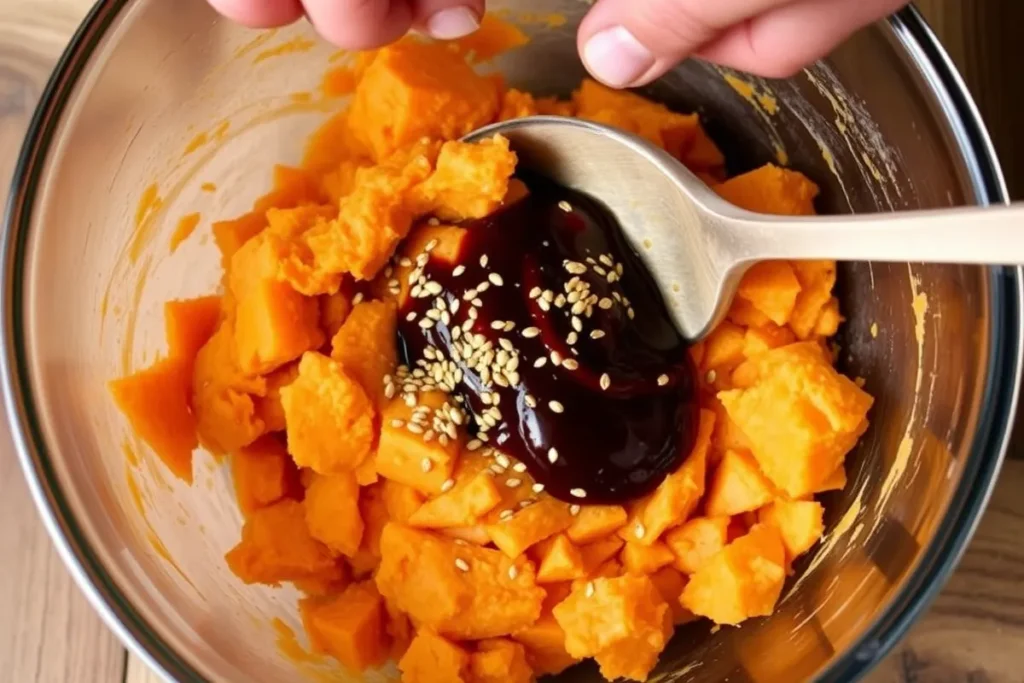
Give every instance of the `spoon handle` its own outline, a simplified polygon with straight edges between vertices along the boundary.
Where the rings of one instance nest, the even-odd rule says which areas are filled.
[[[1024,202],[1016,204],[854,215],[794,217],[760,216],[739,219],[736,226],[747,242],[748,259],[830,259],[855,261],[960,263],[965,264],[1024,265]]]

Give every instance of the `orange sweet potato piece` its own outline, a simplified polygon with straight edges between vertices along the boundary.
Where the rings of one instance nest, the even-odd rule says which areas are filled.
[[[679,625],[693,621],[698,618],[680,603],[679,599],[689,579],[674,567],[664,567],[649,576],[662,598],[668,604],[672,616],[673,624]]]
[[[713,433],[712,442],[715,450],[720,454],[730,449],[739,450],[749,450],[749,441],[739,428],[728,415],[721,403],[716,397],[710,397],[707,404],[716,414],[715,428]]]
[[[653,545],[666,530],[683,522],[692,514],[705,490],[705,475],[707,455],[716,416],[712,411],[701,409],[697,436],[693,449],[679,469],[667,477],[653,493],[635,503],[630,516],[630,522],[618,533],[624,539],[646,545]]]
[[[565,646],[568,653],[575,657],[594,657],[599,665],[603,676],[610,680],[621,677],[644,681],[656,663],[672,632],[672,620],[668,606],[649,577],[626,575],[618,578],[599,578],[576,590],[553,610],[554,617],[565,632]]]
[[[543,548],[539,555],[539,562],[537,572],[537,583],[549,583],[569,581],[585,576],[585,567],[582,555],[579,550],[565,534],[559,534],[542,543]]]
[[[408,237],[402,242],[400,252],[403,259],[400,259],[392,277],[398,282],[399,291],[395,298],[400,309],[405,306],[411,287],[408,280],[410,274],[416,266],[416,260],[421,254],[428,253],[430,262],[453,267],[458,263],[462,251],[463,241],[468,232],[465,228],[447,225],[432,225],[422,221],[411,230]],[[431,251],[426,249],[426,245],[432,245]]]
[[[377,585],[383,595],[420,625],[432,628],[442,635],[460,639],[480,639],[506,635],[532,624],[540,615],[544,592],[536,583],[532,563],[510,559],[498,551],[466,544],[391,522],[384,528],[381,538],[381,563],[376,576]]]
[[[619,553],[623,547],[625,542],[617,536],[614,536],[582,546],[580,549],[587,575],[592,578],[604,564]]]
[[[353,557],[359,549],[364,529],[364,525],[359,508],[359,488],[354,475],[350,471],[336,474],[317,476],[306,490],[304,502],[306,522],[311,536],[327,546],[335,554]]]
[[[731,369],[744,360],[744,341],[745,331],[739,326],[728,321],[722,321],[704,341],[704,351],[701,368],[705,370],[711,369],[722,370]]]
[[[796,558],[809,550],[821,537],[824,531],[823,516],[824,510],[821,504],[815,501],[788,501],[780,499],[760,510],[758,514],[758,520],[779,530],[786,553],[787,562],[791,562]]]
[[[675,558],[674,554],[664,542],[660,541],[650,545],[643,545],[639,543],[626,543],[621,553],[620,557],[625,570],[632,574],[641,575],[652,574],[663,567],[670,565],[674,562]]]
[[[452,476],[461,447],[462,437],[461,430],[457,433],[460,438],[454,439],[437,437],[424,441],[425,434],[410,431],[409,426],[412,421],[413,409],[397,396],[384,408],[381,419],[381,430],[376,459],[378,472],[381,476],[412,487],[426,494],[440,494],[443,483]],[[430,410],[429,415],[442,408],[450,400],[446,394],[439,392],[425,392],[417,395],[419,406],[427,406]],[[429,467],[424,466],[424,461],[430,461]],[[428,428],[433,419],[427,419]]]
[[[221,296],[207,296],[192,299],[167,301],[164,306],[165,334],[168,346],[168,355],[171,357],[189,359],[189,374],[193,360],[201,348],[213,335],[217,328],[221,315]]]
[[[378,483],[360,488],[358,505],[359,513],[364,525],[362,540],[358,551],[349,561],[354,573],[360,577],[368,575],[377,569],[380,563],[381,555],[381,539],[384,527],[391,521],[383,483]]]
[[[711,516],[730,516],[755,510],[770,502],[774,497],[774,486],[761,471],[753,456],[748,451],[727,450],[712,475],[705,500],[705,513]]]
[[[197,354],[192,377],[192,408],[196,421],[196,429],[201,443],[214,454],[233,452],[250,443],[265,432],[265,423],[258,415],[254,398],[266,395],[266,381],[262,378],[248,375],[239,369],[235,352],[234,333],[231,325],[225,321]]]
[[[400,660],[407,651],[415,635],[415,629],[408,616],[389,603],[385,601],[386,616],[385,621],[385,629],[391,640],[391,646],[390,657],[395,661]]]
[[[398,667],[402,673],[402,683],[470,683],[468,668],[470,663],[470,656],[465,649],[427,629],[420,629],[399,662]]]
[[[518,510],[510,517],[486,525],[487,531],[493,543],[510,558],[516,558],[532,545],[566,529],[571,525],[572,519],[567,505],[545,495],[539,498],[538,502]]]
[[[790,263],[786,261],[763,261],[754,265],[743,275],[737,291],[738,296],[749,301],[754,307],[763,313],[774,323],[781,326],[786,324],[794,310],[801,286]]]
[[[149,445],[175,476],[190,484],[192,480],[192,454],[198,444],[196,419],[189,407],[190,363],[186,358],[172,357],[158,361],[150,367],[128,376],[111,381],[108,386],[116,404],[128,420],[134,432]]]
[[[425,498],[421,493],[412,487],[400,483],[385,479],[380,484],[385,507],[389,518],[399,522],[406,523],[413,514],[423,505]]]
[[[578,545],[592,542],[610,535],[626,524],[628,517],[626,510],[622,506],[614,505],[586,505],[581,507],[578,513],[573,519],[572,523],[567,532],[569,539]]]
[[[706,562],[690,579],[680,598],[682,605],[697,615],[708,617],[717,624],[735,625],[750,617],[771,615],[780,594],[785,578],[785,557],[783,544],[778,530],[768,525],[757,524],[746,535],[736,539]]]
[[[342,563],[337,563],[332,571],[326,574],[297,579],[291,582],[296,589],[308,596],[320,597],[333,595],[342,592],[350,583],[350,578],[347,566]]]
[[[470,656],[470,680],[474,683],[531,683],[534,679],[533,671],[527,661],[525,649],[522,644],[504,638],[480,641],[477,645],[477,651]]]
[[[677,158],[682,158],[694,142],[699,128],[699,121],[696,114],[683,115],[673,112],[663,105],[648,100],[634,93],[609,88],[591,79],[584,79],[580,87],[573,95],[578,117],[613,125],[640,136],[661,147]]]
[[[814,331],[823,310],[832,300],[832,290],[836,281],[836,265],[834,261],[824,260],[815,261],[795,261],[791,264],[801,288],[788,324],[799,339],[808,339]]]
[[[256,238],[245,243],[232,257],[228,280],[231,293],[236,304],[234,332],[239,366],[242,371],[251,374],[265,374],[298,357],[304,352],[322,346],[325,337],[319,326],[319,309],[316,299],[306,297],[293,289],[290,284],[276,280],[276,257],[264,238]]]
[[[501,105],[497,117],[497,121],[504,121],[536,115],[538,114],[537,105],[534,97],[529,93],[512,88],[508,88],[502,95]]]
[[[273,187],[271,191],[256,200],[253,206],[254,212],[264,212],[273,208],[288,209],[308,204],[323,204],[329,200],[323,191],[318,176],[307,169],[292,167],[278,164],[273,167]]]
[[[512,638],[525,646],[527,662],[537,675],[553,675],[559,673],[580,661],[567,653],[565,647],[565,634],[562,628],[551,614],[545,614],[532,624],[515,632]]]
[[[231,455],[232,476],[239,508],[246,515],[251,514],[256,509],[276,502],[285,496],[297,478],[294,466],[283,444],[273,436],[264,436]]]
[[[370,455],[376,430],[374,424],[375,411],[372,403],[360,385],[346,373],[340,363],[315,352],[306,352],[299,363],[299,374],[296,380],[280,390],[287,426],[288,448],[297,465],[310,468],[322,475],[354,470]]]
[[[841,465],[837,470],[824,481],[813,493],[822,493],[827,491],[840,490],[844,489],[847,483],[847,475],[844,466]]]
[[[674,567],[686,574],[693,574],[705,564],[707,560],[725,547],[728,542],[729,517],[696,517],[667,533],[665,540],[675,557]]]
[[[335,293],[322,295],[319,300],[320,310],[320,326],[328,338],[333,338],[341,328],[352,309],[352,292],[345,287],[343,283],[340,289]]]
[[[380,50],[366,71],[354,94],[348,121],[356,135],[372,149],[376,158],[381,159],[397,149],[425,137],[436,139],[456,139],[494,120],[499,106],[499,91],[493,81],[478,75],[456,54],[441,45],[405,40]]]
[[[280,393],[282,388],[291,384],[298,376],[298,362],[292,362],[280,368],[265,376],[266,392],[264,396],[255,399],[256,412],[264,423],[267,432],[278,432],[286,430],[286,419]]]
[[[277,584],[284,581],[321,577],[340,574],[333,557],[326,546],[313,538],[307,530],[303,505],[295,500],[284,499],[269,506],[255,510],[246,521],[242,530],[242,539],[225,557],[231,570],[245,583]]]
[[[426,502],[409,517],[408,522],[410,526],[422,528],[443,528],[472,526],[485,514],[496,507],[501,502],[502,497],[493,477],[481,472],[473,477],[459,483],[452,489]]]
[[[798,172],[768,164],[762,167],[730,179],[714,187],[715,192],[728,201],[742,208],[759,213],[783,215],[810,215],[815,213],[813,202],[818,193],[818,187],[804,175]]]
[[[517,159],[506,138],[497,134],[492,138],[470,143],[456,141],[446,142],[441,148],[433,174],[416,189],[414,195],[419,207],[416,213],[432,213],[442,220],[458,221],[485,217],[500,206],[507,193],[510,179],[515,169]]]
[[[749,360],[772,349],[787,345],[796,341],[795,335],[789,327],[780,327],[771,322],[762,327],[752,327],[747,329],[745,333],[743,354]]]
[[[761,327],[772,323],[768,317],[747,300],[736,296],[733,301],[727,314],[727,320],[742,327]]]
[[[341,362],[347,373],[359,382],[368,396],[372,397],[379,408],[386,400],[384,393],[384,377],[393,373],[397,364],[396,333],[396,307],[392,301],[363,301],[354,307],[345,322],[332,340],[332,358]]]
[[[812,342],[803,342],[768,351],[757,359],[759,379],[751,388],[720,392],[719,398],[729,415],[748,438],[754,455],[761,469],[775,485],[794,499],[814,492],[834,473],[867,426],[866,415],[874,400],[852,381],[838,373],[823,355],[819,346]]]
[[[299,608],[305,629],[309,637],[312,651],[316,653],[326,653],[338,660],[344,667],[353,672],[361,672],[365,669],[383,664],[387,660],[389,649],[384,627],[384,613],[382,600],[372,581],[350,585],[341,593],[322,598],[308,597],[299,601]]]
[[[692,142],[683,155],[681,160],[689,169],[695,172],[711,171],[716,172],[721,170],[725,162],[724,156],[717,146],[706,133],[702,126],[697,125]],[[712,186],[718,182],[707,183]]]
[[[839,326],[844,319],[839,310],[839,300],[835,297],[831,297],[824,307],[820,310],[820,315],[815,325],[813,332],[816,335],[822,337],[830,337],[836,334]]]
[[[212,227],[215,242],[222,255],[221,261],[226,269],[233,255],[248,241],[263,231],[268,225],[265,212],[252,211],[232,220],[213,222]]]

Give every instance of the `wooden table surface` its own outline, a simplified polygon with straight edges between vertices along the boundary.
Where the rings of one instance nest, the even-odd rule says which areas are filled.
[[[13,454],[6,425],[0,424],[0,668],[0,679],[17,683],[157,683],[142,663],[130,657],[93,612],[66,572],[36,516]],[[869,679],[873,683],[1024,682],[1024,487],[1024,459],[1008,460],[992,501],[963,563],[929,612]],[[1018,32],[1024,21],[1024,3],[1019,0],[925,0],[918,3],[950,51],[972,89],[996,143],[1014,198],[1024,198],[1024,135],[1017,134],[1019,104],[1024,104],[1017,67],[1024,52]],[[91,2],[87,0],[0,0],[0,199],[6,196],[7,185],[27,123],[50,69]],[[1011,455],[1024,456],[1024,439],[1018,438]],[[1000,67],[1004,61],[1014,66],[1006,71]]]

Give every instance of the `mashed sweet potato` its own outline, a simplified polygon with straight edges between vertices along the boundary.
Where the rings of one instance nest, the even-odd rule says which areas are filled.
[[[627,505],[568,505],[549,496],[497,449],[480,446],[453,397],[440,390],[422,393],[412,405],[393,389],[409,371],[398,366],[395,313],[410,294],[409,274],[423,258],[455,268],[465,231],[457,222],[485,216],[525,191],[512,177],[517,158],[501,136],[472,146],[456,139],[487,122],[540,113],[575,115],[625,128],[661,146],[710,181],[724,178],[723,157],[694,114],[678,114],[659,104],[585,80],[569,101],[534,97],[474,72],[458,49],[407,39],[361,60],[350,105],[312,138],[303,168],[277,167],[274,191],[256,201],[250,213],[212,225],[225,270],[222,296],[167,304],[168,355],[146,369],[110,383],[111,394],[133,428],[178,477],[191,483],[194,448],[229,455],[244,526],[239,543],[225,554],[229,567],[245,583],[293,583],[306,594],[298,608],[313,649],[355,672],[396,658],[404,683],[526,683],[592,656],[608,678],[647,679],[675,625],[703,617],[725,625],[772,613],[793,562],[823,535],[822,508],[813,495],[845,484],[844,459],[866,428],[872,397],[834,369],[825,343],[840,322],[833,262],[764,262],[749,270],[725,322],[691,350],[700,373],[702,407],[695,447],[654,492]],[[752,211],[811,214],[817,186],[798,172],[770,165],[713,185],[721,196]]]

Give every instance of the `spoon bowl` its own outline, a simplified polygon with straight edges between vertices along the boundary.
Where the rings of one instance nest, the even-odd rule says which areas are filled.
[[[675,323],[683,335],[694,342],[705,336],[725,317],[743,274],[756,262],[769,259],[829,259],[845,261],[917,262],[1013,265],[1024,263],[1024,204],[833,216],[776,216],[749,212],[724,200],[673,156],[643,139],[610,126],[580,119],[552,116],[535,116],[501,122],[476,130],[463,139],[472,142],[500,134],[509,139],[522,167],[595,198],[611,211],[658,283]]]

